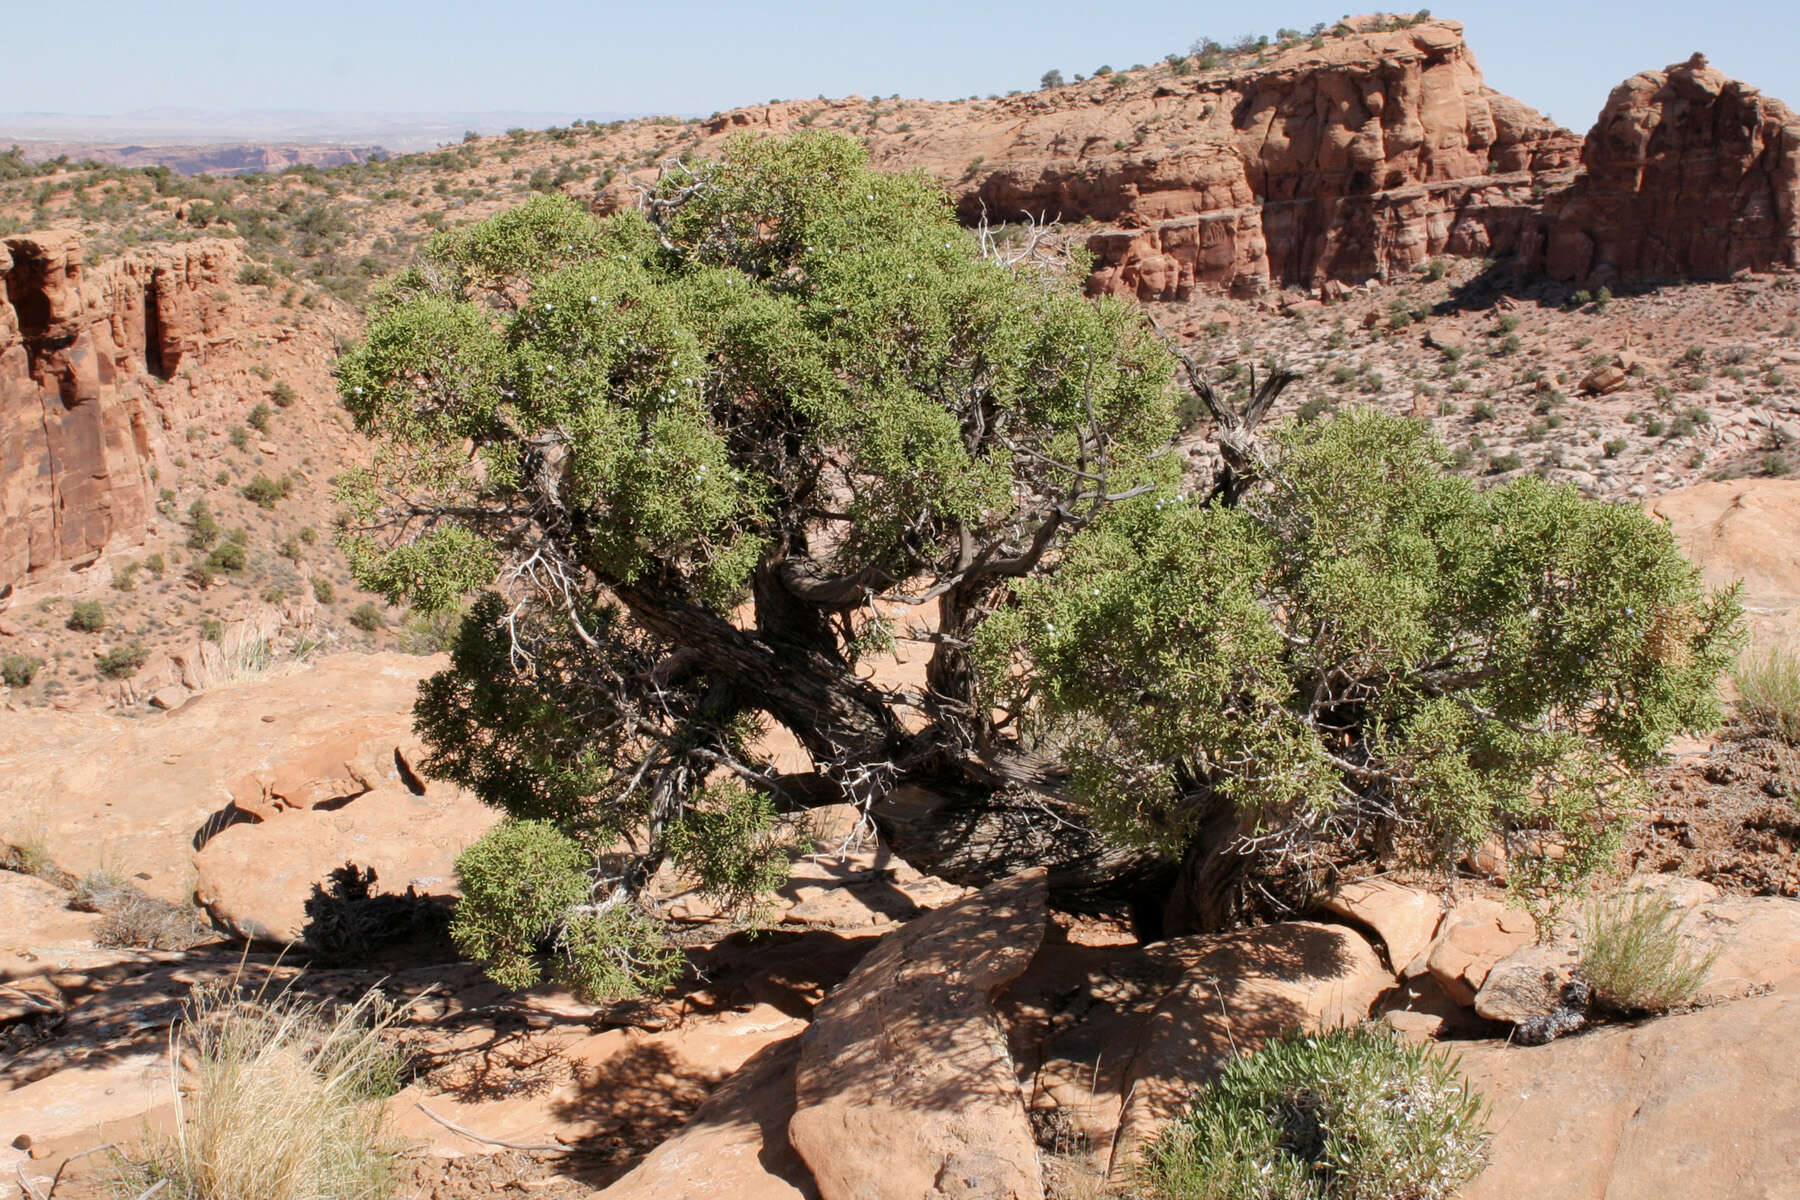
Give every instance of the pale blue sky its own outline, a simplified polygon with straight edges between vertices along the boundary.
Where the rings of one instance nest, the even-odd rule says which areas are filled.
[[[769,99],[852,93],[944,98],[1032,87],[1046,67],[1072,73],[1150,62],[1207,34],[1220,40],[1338,19],[1344,6],[1277,0],[1265,4],[947,0],[851,4],[796,0],[749,4],[678,0],[583,4],[570,0],[300,0],[197,4],[182,0],[86,0],[74,7],[49,0],[0,0],[0,28],[9,47],[0,77],[0,111],[112,113],[165,105],[228,109],[631,111],[701,113]],[[1462,21],[1489,81],[1582,133],[1614,85],[1634,71],[1664,66],[1702,49],[1720,68],[1800,105],[1800,25],[1791,0],[1733,3],[1482,0],[1433,10]]]

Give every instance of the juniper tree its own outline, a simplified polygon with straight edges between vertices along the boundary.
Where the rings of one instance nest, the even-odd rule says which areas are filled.
[[[378,448],[373,468],[346,476],[343,539],[363,584],[426,611],[472,602],[447,669],[423,687],[416,710],[434,773],[466,784],[517,821],[472,853],[459,937],[518,980],[535,951],[554,946],[574,977],[622,987],[668,968],[631,906],[658,865],[671,861],[726,898],[745,900],[779,876],[770,823],[781,813],[852,802],[915,864],[968,883],[1041,861],[1064,898],[1174,893],[1176,923],[1224,921],[1259,848],[1297,855],[1327,836],[1356,853],[1381,853],[1410,838],[1447,854],[1500,830],[1587,865],[1625,778],[1677,727],[1704,723],[1734,617],[1730,598],[1705,598],[1665,532],[1634,510],[1596,506],[1533,482],[1486,494],[1442,476],[1422,432],[1372,415],[1289,430],[1263,451],[1256,429],[1290,375],[1270,375],[1236,408],[1187,373],[1216,422],[1225,464],[1197,487],[1173,456],[1178,363],[1135,306],[1080,295],[1080,262],[998,246],[959,227],[939,186],[921,175],[877,175],[847,138],[734,140],[717,160],[671,164],[635,209],[598,220],[558,195],[438,237],[374,304],[365,339],[337,367],[344,402]],[[922,690],[876,683],[867,664],[900,636],[931,646]],[[782,774],[754,752],[768,722],[792,732],[815,769]],[[1598,781],[1584,808],[1574,780]]]

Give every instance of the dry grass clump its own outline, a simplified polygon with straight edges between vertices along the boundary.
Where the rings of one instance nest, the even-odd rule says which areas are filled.
[[[144,1160],[126,1167],[120,1184],[138,1189],[167,1182],[160,1195],[172,1200],[381,1200],[396,1188],[396,1148],[385,1132],[385,1098],[399,1089],[403,1058],[381,1035],[399,1015],[393,1005],[374,990],[347,1007],[306,1000],[286,991],[276,996],[244,995],[232,982],[196,989],[181,1020],[171,1032],[170,1056],[176,1114],[176,1132],[151,1138]]]
[[[172,903],[149,896],[134,885],[103,872],[86,876],[76,886],[70,906],[80,911],[99,913],[104,918],[95,929],[95,941],[100,946],[164,950],[184,950],[205,939],[210,933],[192,906]]]
[[[1719,951],[1697,955],[1689,949],[1681,933],[1688,913],[1677,908],[1668,896],[1639,892],[1624,900],[1596,904],[1588,914],[1581,950],[1581,971],[1599,1005],[1626,1015],[1661,1013],[1691,1003]]]
[[[1760,655],[1746,655],[1732,674],[1740,697],[1739,708],[1747,720],[1790,744],[1800,745],[1800,655],[1776,646]]]

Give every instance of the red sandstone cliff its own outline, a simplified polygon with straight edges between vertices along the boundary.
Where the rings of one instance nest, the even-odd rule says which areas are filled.
[[[90,563],[111,544],[140,534],[153,501],[149,464],[164,423],[157,411],[159,386],[183,366],[203,359],[225,325],[227,303],[217,288],[235,273],[239,249],[229,242],[203,241],[157,249],[87,270],[76,234],[61,230],[9,237],[0,242],[0,532],[0,591],[45,568]]]
[[[1169,301],[1208,287],[1252,294],[1266,287],[1390,276],[1440,254],[1510,253],[1535,220],[1542,191],[1566,186],[1576,167],[1580,141],[1528,107],[1486,86],[1457,22],[1372,16],[1346,20],[1315,49],[1304,39],[1265,58],[1184,75],[1161,69],[1112,75],[1045,91],[986,101],[905,105],[905,120],[875,118],[858,131],[879,169],[929,171],[945,183],[966,220],[1016,221],[1024,217],[1102,224],[1087,239],[1098,260],[1091,290]],[[697,152],[712,153],[724,137],[742,130],[788,134],[804,127],[840,127],[881,107],[856,97],[836,102],[791,101],[723,113],[705,124]],[[621,177],[601,197],[603,209],[632,203],[631,179]]]
[[[1543,255],[1546,272],[1559,279],[1726,277],[1738,271],[1800,266],[1800,116],[1786,105],[1709,67],[1702,55],[1685,63],[1633,76],[1614,90],[1582,149],[1583,172],[1571,189],[1551,204]]]

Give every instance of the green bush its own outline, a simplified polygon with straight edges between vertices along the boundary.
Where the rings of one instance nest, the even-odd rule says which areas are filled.
[[[1236,1060],[1144,1150],[1137,1177],[1148,1200],[1446,1200],[1483,1168],[1488,1139],[1483,1102],[1458,1077],[1454,1066],[1427,1048],[1364,1029],[1314,1035],[1290,1034]]]
[[[107,678],[122,679],[135,675],[148,659],[148,650],[139,642],[135,641],[129,644],[115,647],[97,657],[96,666],[100,673]]]
[[[105,628],[106,618],[102,604],[98,601],[81,601],[75,603],[66,622],[66,627],[72,630],[84,632],[99,632]]]
[[[258,432],[266,434],[268,430],[273,411],[266,402],[258,402],[247,416],[247,423]]]
[[[244,570],[248,561],[246,548],[242,541],[229,538],[217,546],[208,556],[204,563],[207,568],[214,571],[238,572]]]
[[[189,509],[190,531],[186,544],[188,548],[196,550],[208,550],[215,544],[221,535],[221,530],[208,505],[204,498],[194,500]]]
[[[285,408],[291,406],[297,398],[297,394],[291,386],[284,381],[275,381],[270,390],[270,398],[278,408]]]
[[[1790,744],[1800,745],[1800,656],[1782,647],[1772,647],[1765,654],[1745,656],[1734,670],[1733,677],[1739,696],[1739,710],[1749,721]]]
[[[543,977],[543,962],[553,963],[557,978],[592,1000],[612,999],[667,985],[680,971],[683,957],[662,938],[656,927],[627,904],[593,912],[592,858],[578,843],[548,822],[507,820],[459,855],[457,865],[462,891],[450,932],[461,950],[480,963],[496,982],[513,989],[531,986]]]
[[[232,426],[228,432],[228,439],[233,447],[241,451],[247,449],[248,443],[248,431],[242,426]]]
[[[278,502],[291,494],[293,485],[292,478],[285,476],[280,481],[272,480],[260,473],[240,489],[242,496],[266,510],[273,510]]]
[[[321,576],[315,576],[312,581],[312,588],[315,599],[319,604],[326,605],[333,603],[335,596],[335,590],[330,580]]]
[[[6,654],[0,661],[0,678],[9,688],[24,688],[31,684],[39,671],[44,665],[44,659],[21,654]]]
[[[372,633],[382,629],[386,622],[380,609],[371,602],[366,601],[354,608],[349,617],[350,623],[356,628],[365,632]]]
[[[1677,908],[1667,895],[1638,892],[1625,901],[1597,902],[1589,912],[1581,944],[1580,969],[1591,989],[1596,1004],[1626,1015],[1661,1013],[1693,1001],[1718,952],[1696,955],[1687,948],[1681,933],[1688,913]]]

